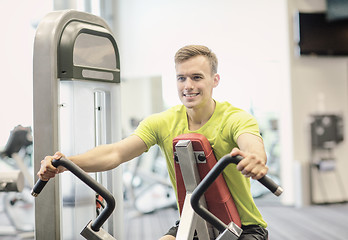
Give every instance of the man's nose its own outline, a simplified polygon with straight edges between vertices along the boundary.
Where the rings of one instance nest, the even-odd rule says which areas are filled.
[[[185,89],[193,89],[193,85],[194,87],[192,79],[189,77],[188,76],[185,82]]]

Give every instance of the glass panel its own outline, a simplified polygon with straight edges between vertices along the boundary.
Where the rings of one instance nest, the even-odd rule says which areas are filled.
[[[73,52],[73,61],[74,65],[93,67],[97,68],[116,69],[116,60],[115,56],[116,56],[112,42],[108,38],[84,33],[80,33],[76,39]]]
[[[101,79],[106,80],[110,80],[110,81],[114,80],[114,77],[112,73],[110,72],[95,71],[93,70],[83,69],[82,72],[82,76],[85,78]]]

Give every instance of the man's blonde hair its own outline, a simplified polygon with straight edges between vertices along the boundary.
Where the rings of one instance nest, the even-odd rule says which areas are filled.
[[[198,56],[203,56],[207,57],[207,58],[210,63],[211,69],[211,73],[213,74],[217,73],[218,61],[216,56],[208,47],[201,45],[188,45],[181,48],[176,52],[175,57],[175,64],[178,64],[183,62],[193,57]]]

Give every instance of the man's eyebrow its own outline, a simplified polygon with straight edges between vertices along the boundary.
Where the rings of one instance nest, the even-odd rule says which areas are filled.
[[[200,73],[194,73],[190,74],[190,76],[204,76],[204,74]],[[185,74],[177,74],[176,77],[181,77],[185,76]]]
[[[192,76],[204,76],[204,74],[200,73],[193,73]]]

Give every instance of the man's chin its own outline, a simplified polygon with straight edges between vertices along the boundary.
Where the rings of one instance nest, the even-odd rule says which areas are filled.
[[[197,101],[193,100],[181,99],[181,103],[188,109],[192,109],[196,107],[197,105]]]
[[[191,103],[183,103],[184,106],[188,109],[193,109],[195,106],[195,104]]]

